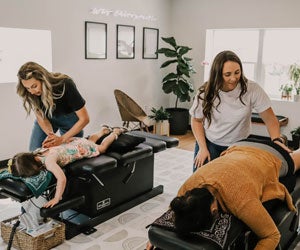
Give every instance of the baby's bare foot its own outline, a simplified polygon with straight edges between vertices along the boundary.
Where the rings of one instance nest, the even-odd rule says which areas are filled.
[[[102,133],[105,134],[105,135],[110,133],[111,131],[112,133],[112,128],[106,125],[102,125],[101,130]]]
[[[119,135],[123,133],[122,129],[117,127],[116,127],[114,128],[113,129],[113,133],[116,133],[114,134]]]

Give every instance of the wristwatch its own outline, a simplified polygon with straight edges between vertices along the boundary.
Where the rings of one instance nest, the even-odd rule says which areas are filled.
[[[276,137],[278,138],[274,138],[272,141],[274,142],[278,141],[282,143],[283,144],[285,144],[285,142],[284,138],[280,137]]]

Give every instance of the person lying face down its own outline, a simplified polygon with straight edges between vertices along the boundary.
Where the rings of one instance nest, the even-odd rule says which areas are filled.
[[[111,128],[107,126],[103,126],[100,131],[88,137],[88,139],[76,137],[71,138],[67,143],[47,149],[41,149],[36,151],[16,154],[8,163],[8,169],[14,176],[27,177],[33,176],[39,174],[39,172],[45,169],[53,173],[57,180],[56,191],[54,197],[43,206],[46,207],[52,207],[58,203],[61,199],[66,185],[66,177],[61,167],[62,167],[70,163],[83,158],[89,158],[98,156],[100,154],[105,153],[108,148],[118,137],[121,133],[125,132],[123,128]],[[107,134],[109,135],[104,138],[101,144],[97,145],[96,143],[98,139]]]
[[[280,234],[274,222],[262,203],[274,199],[279,199],[285,201],[289,209],[296,211],[289,193],[284,185],[279,182],[279,177],[291,175],[295,173],[300,167],[300,148],[290,154],[275,143],[269,142],[239,141],[222,153],[220,157],[208,163],[204,166],[198,169],[193,175],[188,178],[178,191],[178,196],[171,201],[170,208],[174,211],[176,231],[180,234],[185,234],[189,232],[205,230],[210,228],[219,212],[231,213],[242,221],[258,236],[259,240],[255,248],[257,250],[275,249],[280,240]]]

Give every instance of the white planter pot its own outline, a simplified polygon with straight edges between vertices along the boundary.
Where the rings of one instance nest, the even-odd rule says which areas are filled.
[[[296,102],[300,102],[300,95],[294,95],[294,101]]]
[[[290,100],[292,96],[291,93],[285,90],[284,89],[281,93],[281,99],[283,99]]]
[[[155,123],[154,128],[154,133],[160,135],[164,135],[169,136],[169,126],[170,128],[169,121],[167,120],[162,120],[164,121],[159,121]]]

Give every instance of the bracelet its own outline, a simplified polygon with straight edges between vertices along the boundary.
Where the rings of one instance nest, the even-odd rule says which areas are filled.
[[[285,142],[283,138],[282,137],[279,137],[275,138],[271,141],[274,142],[278,141],[284,144]]]

